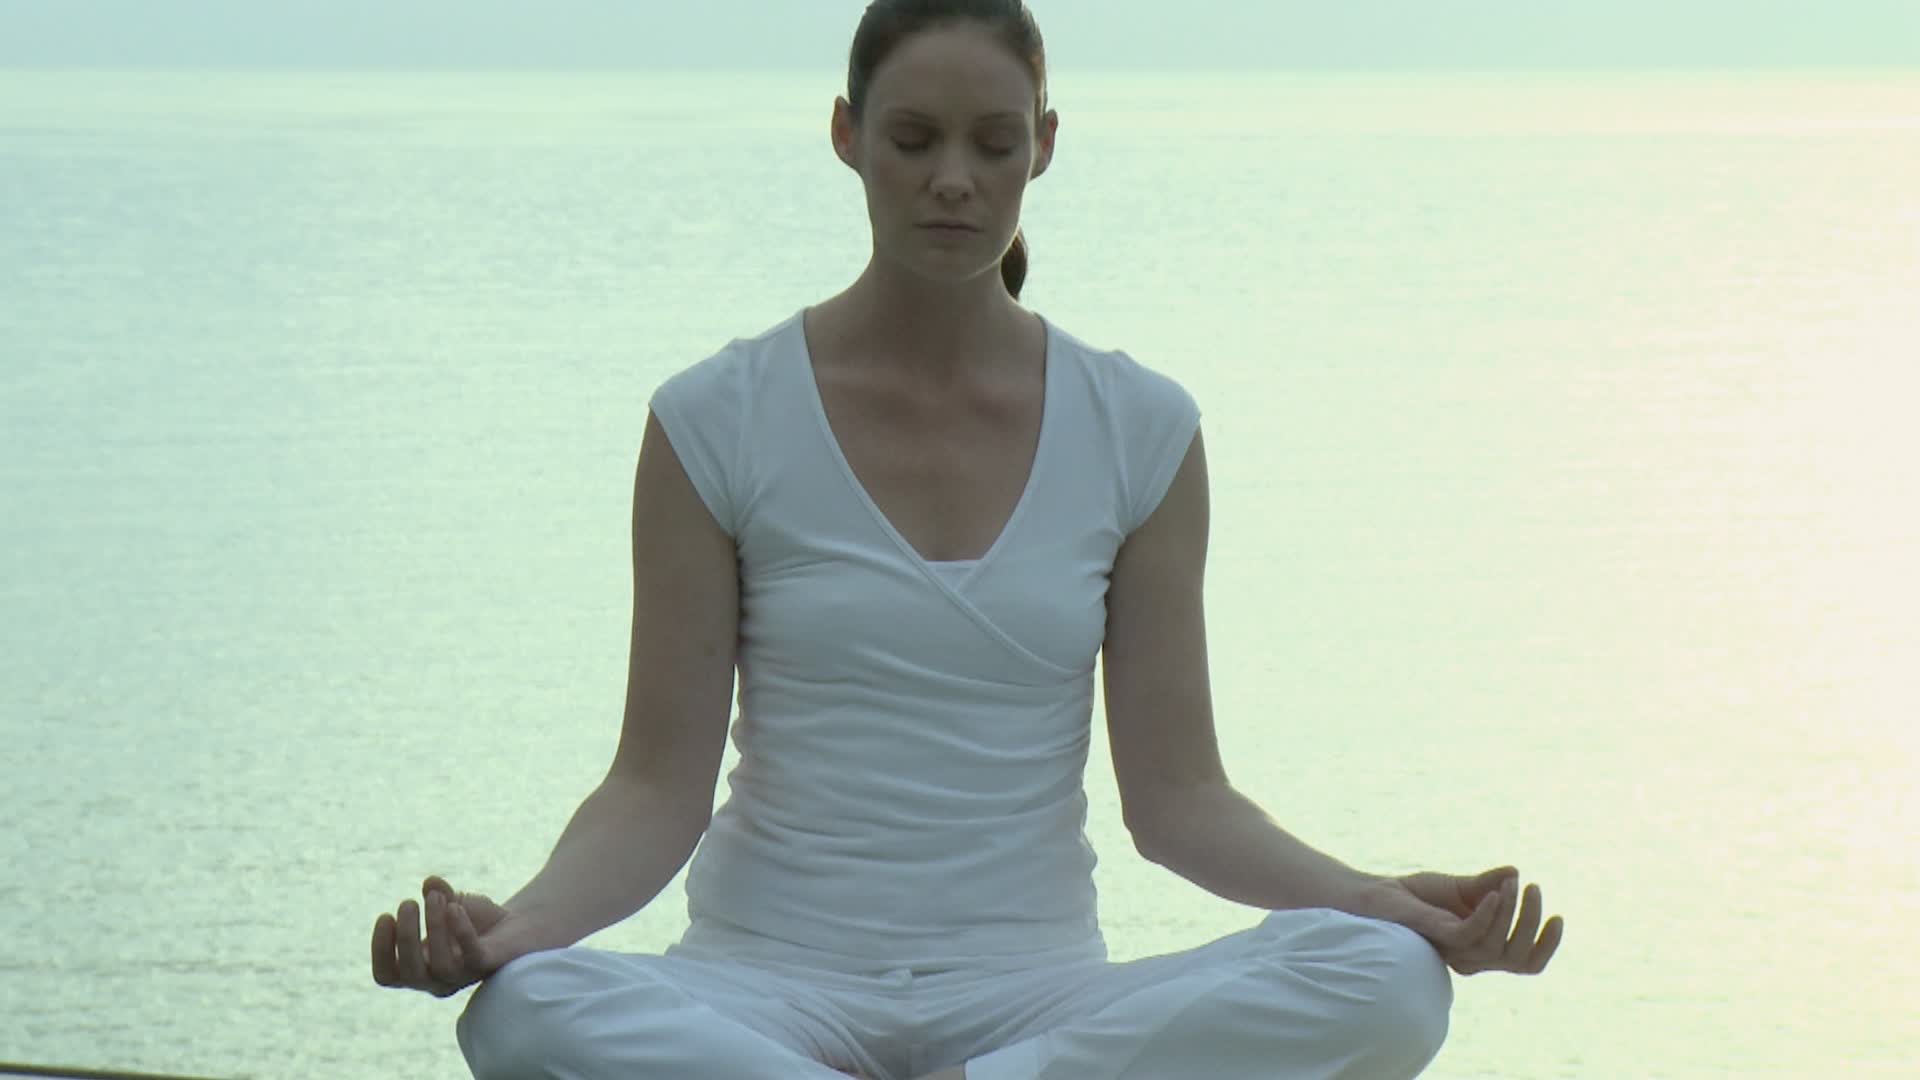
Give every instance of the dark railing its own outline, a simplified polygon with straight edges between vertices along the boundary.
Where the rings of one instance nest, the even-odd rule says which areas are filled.
[[[58,1080],[213,1080],[211,1078],[137,1072],[106,1069],[93,1069],[0,1062],[0,1076],[51,1078]]]

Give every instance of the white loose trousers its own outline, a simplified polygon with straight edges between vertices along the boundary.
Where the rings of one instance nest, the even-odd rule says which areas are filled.
[[[1436,1056],[1445,1036],[1453,994],[1449,971],[1431,944],[1404,926],[1319,908],[1273,912],[1256,926],[1190,950],[1124,962],[1084,962],[1010,970],[887,971],[857,976],[768,959],[760,940],[747,960],[712,946],[673,945],[662,955],[634,955],[577,947],[522,956],[475,990],[457,1025],[459,1044],[477,1080],[834,1080],[853,1068],[876,1080],[908,1080],[964,1062],[968,1080],[1384,1080],[1415,1077]]]

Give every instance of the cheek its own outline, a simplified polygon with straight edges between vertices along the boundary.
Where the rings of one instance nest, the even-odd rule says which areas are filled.
[[[903,162],[896,156],[884,155],[869,159],[866,182],[870,198],[889,201],[898,201],[904,197],[908,197],[922,181],[920,173],[916,166]]]
[[[895,190],[914,181],[919,171],[917,167],[900,159],[897,155],[885,155],[873,160],[870,175],[879,186]]]
[[[1005,200],[1017,200],[1030,180],[1034,161],[1030,154],[1017,151],[1007,157],[994,160],[984,175],[984,181]]]

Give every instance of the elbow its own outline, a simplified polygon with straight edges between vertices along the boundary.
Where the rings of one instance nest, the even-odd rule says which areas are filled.
[[[1123,824],[1129,834],[1135,850],[1139,856],[1149,862],[1164,865],[1163,845],[1160,831],[1151,827],[1140,817],[1136,815],[1123,817]]]
[[[712,793],[616,769],[610,771],[600,788],[623,806],[623,816],[631,820],[645,823],[674,838],[677,850],[685,851],[683,859],[690,856],[710,825],[713,809]]]
[[[684,853],[683,860],[691,857],[711,823],[712,810],[710,800],[705,807],[697,809],[689,808],[679,819],[680,826],[678,835],[681,841],[681,849]]]
[[[1171,868],[1198,847],[1206,843],[1209,832],[1216,830],[1227,807],[1219,795],[1232,789],[1224,782],[1201,781],[1196,783],[1160,786],[1149,795],[1138,791],[1130,802],[1123,795],[1123,822],[1138,853],[1147,861]]]

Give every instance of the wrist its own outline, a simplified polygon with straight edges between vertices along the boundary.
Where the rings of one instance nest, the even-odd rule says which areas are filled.
[[[1403,922],[1405,915],[1404,905],[1396,902],[1407,895],[1395,876],[1356,872],[1356,876],[1335,908],[1350,914],[1391,922]]]
[[[542,903],[537,897],[523,899],[518,895],[503,904],[494,905],[490,924],[481,933],[482,937],[513,955],[564,947],[572,944],[585,934],[568,935],[567,911],[556,906]]]

